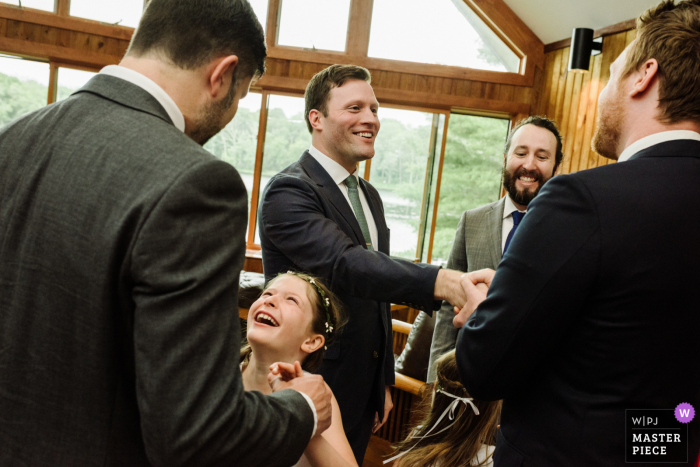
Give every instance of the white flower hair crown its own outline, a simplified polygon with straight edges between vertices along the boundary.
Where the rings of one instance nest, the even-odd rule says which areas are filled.
[[[330,305],[330,299],[326,295],[324,291],[316,282],[313,278],[308,278],[308,276],[297,273],[290,270],[286,273],[298,277],[312,285],[315,289],[320,297],[322,303],[324,307],[326,314],[326,319],[325,326],[327,335],[329,335],[334,331],[333,323],[330,312],[329,313]]]

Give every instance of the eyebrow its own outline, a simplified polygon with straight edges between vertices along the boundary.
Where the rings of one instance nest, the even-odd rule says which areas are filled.
[[[530,146],[522,144],[517,146],[514,149],[514,151],[520,149],[529,149],[530,147]],[[535,151],[537,152],[545,152],[549,154],[552,152],[544,148],[540,148]]]

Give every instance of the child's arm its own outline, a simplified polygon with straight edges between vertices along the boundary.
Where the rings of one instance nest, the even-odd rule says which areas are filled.
[[[332,423],[330,427],[320,435],[314,436],[309,443],[304,453],[311,467],[358,467],[355,457],[344,432],[340,410],[335,397],[332,397]]]
[[[311,467],[358,467],[355,457],[343,429],[342,419],[339,407],[333,395],[331,399],[332,413],[332,422],[330,427],[321,434],[313,437],[310,441],[299,464],[305,467],[304,456]],[[286,381],[302,376],[303,372],[298,362],[294,364],[279,362],[271,366],[271,376],[277,376]]]

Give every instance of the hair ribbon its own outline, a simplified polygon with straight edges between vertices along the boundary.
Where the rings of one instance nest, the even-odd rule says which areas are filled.
[[[454,413],[460,403],[464,403],[467,406],[471,406],[476,416],[480,414],[478,409],[473,402],[473,398],[459,397],[442,390],[441,388],[436,391],[454,399],[453,402],[447,407],[445,409],[441,415],[435,423],[425,435],[419,437],[411,436],[411,439],[421,439],[441,433],[452,427],[456,422]],[[450,420],[454,420],[451,424],[436,433],[430,434],[435,427],[437,427],[447,414]],[[410,448],[410,449],[382,462],[386,464],[395,460],[407,453],[417,446],[418,442]]]

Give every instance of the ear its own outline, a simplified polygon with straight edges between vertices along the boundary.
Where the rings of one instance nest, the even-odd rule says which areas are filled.
[[[321,348],[325,343],[325,337],[320,334],[314,334],[308,338],[303,342],[301,346],[301,350],[308,354],[310,354]]]
[[[632,73],[632,88],[630,92],[630,97],[634,97],[642,94],[648,90],[652,85],[654,79],[658,74],[658,64],[657,60],[652,58],[648,60],[636,71]]]
[[[316,109],[312,109],[309,113],[309,121],[313,129],[318,130],[323,130],[323,124],[321,119],[323,115],[320,111]]]
[[[238,64],[238,58],[235,54],[218,58],[212,61],[208,68],[207,80],[211,96],[215,98],[223,94],[224,95],[228,92],[229,86],[233,84],[233,72]]]

